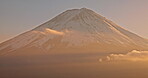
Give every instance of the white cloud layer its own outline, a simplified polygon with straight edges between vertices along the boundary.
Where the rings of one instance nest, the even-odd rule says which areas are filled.
[[[110,54],[110,55],[103,58],[99,59],[100,62],[107,61],[132,61],[136,62],[137,61],[148,61],[148,51],[138,51],[134,50],[125,54]]]

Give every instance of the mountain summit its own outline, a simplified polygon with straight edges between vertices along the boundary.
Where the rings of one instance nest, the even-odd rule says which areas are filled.
[[[0,45],[0,55],[31,55],[44,54],[65,53],[95,53],[102,53],[107,52],[105,53],[116,52],[125,52],[133,50],[148,50],[148,41],[145,39],[133,33],[132,33],[125,29],[117,25],[111,21],[100,15],[89,9],[83,8],[81,9],[76,9],[68,10],[64,12],[47,22],[37,27],[30,31],[24,33],[20,35],[1,44]]]

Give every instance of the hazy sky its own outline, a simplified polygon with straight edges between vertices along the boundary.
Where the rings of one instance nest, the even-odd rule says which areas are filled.
[[[85,7],[93,10],[109,19],[113,21],[119,25],[143,37],[148,38],[148,0],[0,0],[0,42],[7,40],[21,33],[31,29],[47,21],[64,11],[68,9],[76,8],[80,8]]]

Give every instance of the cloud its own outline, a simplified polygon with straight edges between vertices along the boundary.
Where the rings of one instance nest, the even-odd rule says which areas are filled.
[[[31,31],[34,33],[38,33],[46,35],[64,35],[66,33],[55,30],[47,28],[46,28],[44,29],[42,30],[44,31]]]
[[[46,32],[57,35],[65,35],[63,34],[65,33],[54,30],[47,28],[46,29],[45,28]]]
[[[100,62],[107,61],[132,61],[136,62],[137,61],[148,61],[148,51],[138,51],[134,50],[125,54],[110,54],[110,55],[103,58],[99,59]]]

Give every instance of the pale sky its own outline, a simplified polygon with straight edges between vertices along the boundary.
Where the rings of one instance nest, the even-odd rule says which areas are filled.
[[[69,9],[78,8],[83,8],[83,7],[91,9],[107,18],[111,20],[117,24],[128,30],[137,34],[145,38],[148,38],[148,0],[0,0],[0,42],[2,42],[14,37],[17,35],[29,30],[47,21],[64,11]]]

